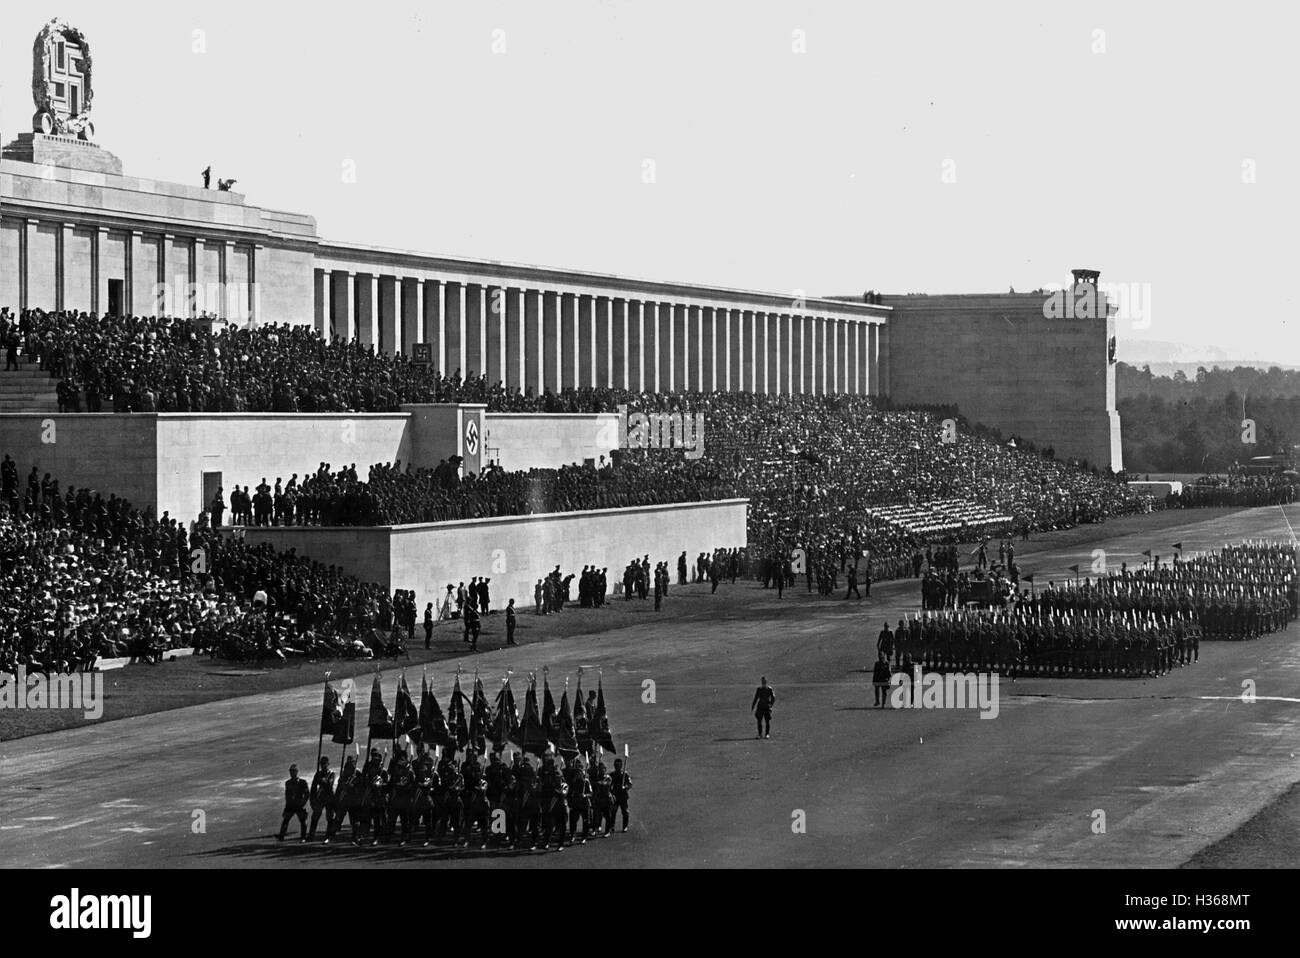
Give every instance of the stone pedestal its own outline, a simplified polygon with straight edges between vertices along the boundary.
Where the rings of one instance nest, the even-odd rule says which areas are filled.
[[[47,135],[40,133],[23,133],[3,148],[3,158],[43,165],[60,167],[107,174],[122,175],[123,170],[121,160],[113,154],[92,143],[70,136]]]

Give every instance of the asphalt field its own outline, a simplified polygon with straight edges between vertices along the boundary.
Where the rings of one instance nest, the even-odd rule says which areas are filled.
[[[672,589],[670,618],[633,602],[593,629],[429,664],[431,680],[445,708],[455,666],[481,670],[490,697],[509,668],[521,706],[526,672],[548,666],[556,698],[582,664],[587,688],[601,669],[615,742],[630,749],[632,825],[628,832],[556,853],[275,843],[287,766],[296,761],[310,778],[321,697],[320,674],[302,668],[302,685],[115,719],[111,699],[103,721],[0,742],[0,862],[8,866],[172,867],[385,865],[391,867],[714,866],[1062,866],[1295,865],[1297,808],[1300,796],[1300,658],[1297,627],[1250,643],[1202,643],[1200,662],[1154,680],[1032,679],[1000,682],[997,718],[981,719],[978,710],[873,710],[868,670],[881,622],[918,608],[919,588],[907,581],[878,585],[868,600],[818,599],[798,590],[781,601],[754,583]],[[1017,544],[1022,568],[1043,582],[1104,549],[1108,563],[1139,562],[1146,547],[1169,556],[1174,540],[1195,551],[1248,537],[1291,537],[1300,517],[1300,505],[1223,514],[1194,512],[1113,523]],[[766,675],[778,692],[772,738],[758,741],[748,706],[760,675]],[[1256,702],[1240,700],[1246,679],[1256,682]],[[382,677],[391,703],[398,670]],[[417,696],[421,665],[406,673]]]

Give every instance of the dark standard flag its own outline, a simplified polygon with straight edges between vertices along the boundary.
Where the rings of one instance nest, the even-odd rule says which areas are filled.
[[[495,710],[490,723],[490,735],[496,752],[502,752],[508,744],[517,743],[519,727],[518,711],[507,676],[496,699]]]
[[[449,722],[454,742],[454,747],[458,750],[463,750],[470,740],[468,725],[465,712],[465,705],[466,697],[460,688],[459,673],[457,673],[449,709]]]
[[[603,684],[598,677],[598,689],[597,702],[592,730],[592,737],[594,744],[601,747],[610,752],[616,752],[609,726],[606,706],[603,694]]]
[[[483,687],[481,679],[476,672],[470,707],[469,738],[471,746],[481,755],[486,753],[486,736],[491,723],[490,710]]]
[[[387,738],[391,739],[395,737],[394,732],[393,717],[383,701],[380,675],[376,673],[373,684],[369,710],[368,723],[369,733],[371,737]]]
[[[555,741],[558,737],[558,726],[555,702],[549,686],[548,678],[544,675],[544,687],[543,704],[541,716],[541,723],[544,733],[549,741]]]
[[[581,675],[579,675],[573,709],[573,718],[577,745],[580,752],[585,755],[595,752],[584,704],[581,685]]]
[[[555,738],[556,750],[567,759],[578,755],[579,749],[573,714],[570,710],[567,685],[560,702],[558,720],[558,728]]]
[[[394,738],[419,730],[419,717],[403,672],[398,685],[394,721]]]
[[[419,710],[419,727],[422,741],[429,746],[440,745],[446,747],[454,745],[449,728],[435,695],[431,691],[428,684],[427,676],[422,676],[422,697]]]
[[[526,697],[519,738],[519,746],[524,752],[543,756],[551,745],[542,727],[538,707],[535,678],[531,680]]]

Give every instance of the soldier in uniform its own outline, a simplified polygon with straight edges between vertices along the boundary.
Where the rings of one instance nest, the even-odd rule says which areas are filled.
[[[629,792],[632,786],[632,781],[629,774],[624,770],[624,763],[622,758],[616,758],[614,762],[614,769],[610,777],[611,783],[611,792],[614,802],[614,807],[610,809],[609,824],[612,829],[614,818],[614,809],[621,811],[622,823],[621,832],[627,832],[629,819],[628,804]]]
[[[335,831],[341,829],[345,818],[349,819],[354,845],[359,844],[362,825],[359,814],[364,791],[364,779],[356,764],[356,757],[350,754],[346,759],[339,781],[336,794],[340,800],[339,808],[335,820]]]
[[[383,767],[382,756],[379,749],[373,748],[361,774],[365,785],[365,810],[368,828],[372,829],[371,844],[376,846],[386,824],[385,796],[388,776]]]
[[[768,685],[765,675],[761,680],[761,684],[756,690],[751,703],[751,709],[756,717],[758,733],[757,738],[770,738],[770,729],[772,710],[776,696],[773,688]]]
[[[603,837],[608,837],[613,830],[614,818],[614,808],[612,790],[612,780],[603,762],[597,762],[590,772],[593,791],[593,815],[596,827]]]
[[[298,765],[292,764],[289,770],[289,777],[285,782],[285,805],[280,829],[276,836],[278,841],[284,841],[290,820],[294,817],[298,817],[301,833],[301,842],[307,843],[307,814],[306,809],[309,797],[308,783],[299,777]]]
[[[593,788],[590,778],[582,766],[580,757],[575,755],[569,759],[564,775],[568,788],[567,800],[569,809],[568,830],[568,842],[573,844],[577,836],[577,826],[580,820],[584,829],[580,843],[585,844],[591,833],[591,804]]]
[[[326,818],[326,835],[322,843],[328,844],[336,829],[335,790],[335,772],[331,769],[329,757],[322,755],[319,760],[318,768],[310,787],[310,802],[312,813],[307,839],[309,840],[315,837],[320,816],[324,813]]]

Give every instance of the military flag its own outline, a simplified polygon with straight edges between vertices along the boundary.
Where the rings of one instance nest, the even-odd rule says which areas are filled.
[[[567,684],[566,680],[566,687],[560,702],[558,718],[558,727],[555,737],[557,751],[567,759],[576,756],[579,752],[573,712],[570,711]]]
[[[553,741],[558,737],[558,726],[555,703],[549,685],[547,670],[544,669],[544,687],[543,704],[541,716],[541,722],[543,730],[548,740]]]
[[[463,750],[470,740],[469,731],[464,704],[467,698],[461,690],[458,671],[456,676],[449,713],[449,721],[455,747],[459,750]]]
[[[598,688],[597,703],[591,731],[592,739],[595,744],[611,752],[616,751],[611,735],[603,692],[603,684],[598,676]]]
[[[341,710],[338,714],[332,730],[332,742],[345,746],[354,742],[355,738],[355,704],[350,695],[345,696],[340,694],[339,701],[343,703]]]
[[[422,676],[422,697],[419,710],[419,728],[421,737],[426,745],[437,746],[448,746],[453,744],[451,733],[435,695],[431,691],[426,676]]]
[[[370,703],[368,721],[369,734],[372,738],[376,736],[391,739],[395,737],[392,714],[384,704],[383,700],[380,673],[375,673]]]
[[[399,680],[396,702],[396,714],[394,718],[394,738],[419,729],[419,718],[417,710],[413,701],[403,672]]]
[[[496,699],[495,710],[490,723],[490,735],[496,752],[502,752],[508,744],[517,744],[519,725],[518,712],[509,682],[509,675],[502,681],[502,687]]]
[[[594,750],[593,743],[583,697],[581,683],[581,671],[579,671],[577,687],[573,708],[573,716],[575,731],[575,736],[579,750],[583,755],[590,755]]]
[[[476,671],[470,707],[469,738],[470,744],[480,754],[486,754],[486,736],[491,724],[490,710],[481,680]]]
[[[524,711],[519,734],[519,745],[524,752],[534,754],[540,757],[544,755],[551,746],[542,727],[538,707],[535,678],[532,676],[526,696]]]
[[[321,721],[319,735],[323,736],[327,734],[334,735],[337,728],[343,717],[342,710],[341,694],[330,685],[327,674],[325,681]]]

